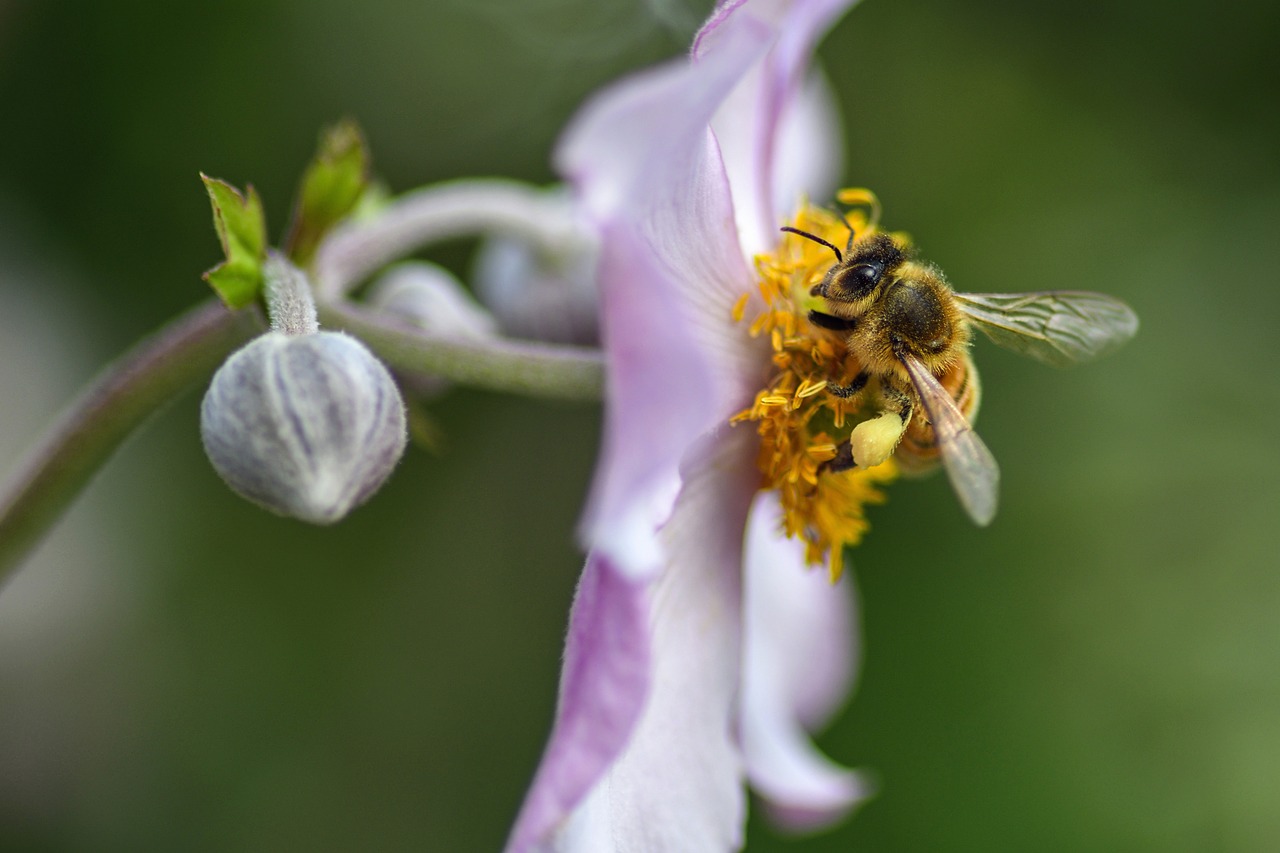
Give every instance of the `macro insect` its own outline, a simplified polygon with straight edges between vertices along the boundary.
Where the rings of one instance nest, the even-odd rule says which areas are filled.
[[[974,326],[999,345],[1057,367],[1085,362],[1114,350],[1137,333],[1138,318],[1125,303],[1108,295],[1083,291],[982,294],[954,292],[938,268],[915,258],[907,240],[876,229],[877,209],[873,204],[872,218],[861,235],[852,228],[844,252],[827,240],[796,228],[783,229],[826,246],[835,254],[836,262],[809,293],[821,299],[825,310],[810,310],[809,323],[840,335],[860,370],[847,384],[828,384],[827,390],[845,399],[869,392],[879,412],[855,426],[824,470],[835,472],[880,464],[892,454],[906,472],[924,472],[934,467],[940,458],[963,507],[975,522],[984,526],[994,518],[998,497],[999,466],[971,425],[981,396],[978,375],[968,351]]]

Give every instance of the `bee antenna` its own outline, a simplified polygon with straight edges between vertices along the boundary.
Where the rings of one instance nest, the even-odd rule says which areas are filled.
[[[822,238],[808,232],[788,226],[780,228],[781,231],[796,234],[826,247],[832,250],[836,256],[838,262],[843,263],[843,256],[839,248]]]

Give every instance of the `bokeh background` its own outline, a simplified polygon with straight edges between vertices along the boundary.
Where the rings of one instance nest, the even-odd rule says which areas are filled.
[[[878,190],[890,225],[907,229],[961,289],[994,291],[1090,287],[1127,298],[1144,320],[1139,339],[1108,361],[1062,374],[977,343],[986,390],[980,429],[1004,468],[1003,509],[990,530],[972,529],[941,479],[898,484],[854,560],[863,602],[866,661],[857,695],[820,742],[838,760],[874,771],[882,791],[853,821],[826,835],[789,841],[753,816],[748,850],[1280,850],[1280,391],[1276,318],[1280,311],[1280,11],[1262,0],[1193,7],[1154,1],[869,0],[838,25],[819,51],[846,116],[847,183]],[[502,842],[550,727],[565,615],[581,560],[572,535],[594,459],[598,410],[457,390],[432,407],[447,440],[439,454],[413,449],[383,494],[334,530],[274,519],[232,496],[211,471],[197,441],[197,391],[177,401],[129,442],[0,596],[0,849],[41,851],[496,850]],[[706,6],[667,0],[117,3],[0,0],[0,461],[8,470],[83,380],[137,338],[207,293],[198,275],[218,258],[198,169],[260,189],[277,234],[320,126],[349,115],[365,126],[380,174],[396,190],[463,175],[504,174],[546,183],[557,130],[589,91],[624,72],[681,52]],[[456,242],[431,255],[466,275],[470,245]]]

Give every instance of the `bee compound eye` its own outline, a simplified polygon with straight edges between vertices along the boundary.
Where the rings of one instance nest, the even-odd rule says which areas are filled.
[[[878,284],[883,274],[883,265],[872,262],[865,262],[851,266],[840,277],[839,285],[841,290],[853,296],[861,296],[865,295]]]
[[[882,268],[879,264],[869,263],[863,263],[855,266],[850,272],[856,277],[856,281],[864,287],[870,287],[875,285],[879,280],[882,274]]]

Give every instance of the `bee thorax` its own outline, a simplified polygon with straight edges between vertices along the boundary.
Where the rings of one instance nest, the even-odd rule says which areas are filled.
[[[934,286],[915,281],[903,281],[894,285],[884,296],[884,323],[891,336],[910,353],[919,356],[936,355],[947,349],[954,337],[954,328],[942,296]]]

